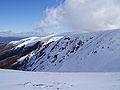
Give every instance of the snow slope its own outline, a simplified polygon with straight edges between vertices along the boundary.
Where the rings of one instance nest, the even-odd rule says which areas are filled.
[[[44,72],[29,72],[8,70],[0,70],[0,90],[120,90],[120,73],[87,73],[62,73]]]
[[[51,35],[44,37],[31,37],[23,39],[16,41],[12,41],[8,44],[15,46],[17,48],[24,47],[22,46],[29,47],[35,45],[38,41],[45,42],[50,42],[55,41],[60,38],[62,38],[61,35],[57,35],[56,38],[54,33],[53,35]]]
[[[41,41],[45,43],[40,47],[37,49],[33,51],[24,58],[19,60],[17,69],[21,70],[30,71],[61,71],[59,72],[65,71],[69,72],[74,71],[72,72],[87,71],[120,71],[120,30],[110,30],[112,31],[108,31],[89,33],[80,34],[82,33],[67,33],[56,35],[54,35],[42,38]]]
[[[40,37],[29,37],[31,38],[27,38],[16,41],[12,41],[8,44],[12,44],[12,45],[17,47],[15,48],[21,47],[25,45],[25,47],[28,47],[33,45],[37,42],[40,41]]]

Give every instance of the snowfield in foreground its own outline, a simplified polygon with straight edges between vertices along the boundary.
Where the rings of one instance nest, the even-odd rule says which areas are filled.
[[[26,72],[22,71],[4,70],[0,70],[0,90],[120,90],[120,73],[118,72],[104,73],[106,72],[98,73],[83,73],[85,72],[73,73],[72,71],[72,73],[52,72]]]

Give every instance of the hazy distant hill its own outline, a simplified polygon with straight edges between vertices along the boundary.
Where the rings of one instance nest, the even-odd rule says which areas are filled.
[[[11,41],[19,40],[23,38],[17,37],[1,37],[0,35],[0,44],[3,43],[7,43]]]

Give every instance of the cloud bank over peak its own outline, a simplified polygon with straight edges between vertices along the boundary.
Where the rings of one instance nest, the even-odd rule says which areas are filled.
[[[64,3],[63,3],[55,8],[47,8],[45,12],[46,15],[45,18],[40,21],[38,25],[41,28],[62,27],[62,29],[68,27],[72,29],[70,30],[84,32],[86,31],[89,32],[94,31],[107,30],[112,29],[116,29],[120,28],[120,11],[119,13],[120,7],[120,1],[118,0],[65,0]]]

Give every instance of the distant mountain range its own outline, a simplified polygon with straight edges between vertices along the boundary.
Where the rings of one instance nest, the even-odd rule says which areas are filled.
[[[103,72],[107,72],[120,71],[120,30],[112,30],[108,31],[97,32],[87,33],[75,33],[73,32],[54,35],[50,35],[45,37],[33,37],[22,39],[17,41],[13,41],[7,44],[2,44],[0,47],[0,67],[3,68],[9,68],[26,71],[39,71],[66,72],[77,72],[81,71],[86,72],[91,72],[95,71],[98,72],[102,71]]]
[[[6,43],[10,43],[9,42],[22,39],[22,36],[21,38],[19,37],[1,37],[0,35],[0,44]]]
[[[28,37],[37,36],[41,37],[42,36],[46,36],[50,34],[44,32],[36,31],[35,30],[30,32],[16,32],[8,31],[0,30],[0,36],[5,37],[25,37],[23,38]]]

